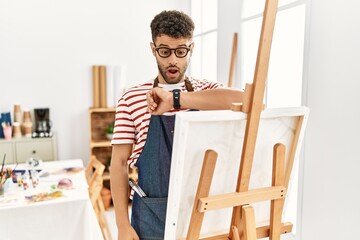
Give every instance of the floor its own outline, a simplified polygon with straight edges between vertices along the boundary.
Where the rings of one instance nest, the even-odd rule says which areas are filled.
[[[111,233],[113,239],[117,239],[117,230],[115,216],[114,208],[110,207],[112,208],[107,209],[106,214],[107,214],[107,218],[108,220]],[[297,238],[291,233],[287,234],[282,235],[281,240],[294,240]],[[265,240],[269,238],[266,238],[262,240]],[[129,210],[130,212],[130,207]]]

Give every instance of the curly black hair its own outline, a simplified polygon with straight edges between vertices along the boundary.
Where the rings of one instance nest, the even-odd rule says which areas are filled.
[[[187,38],[191,39],[193,35],[194,27],[194,22],[189,16],[182,12],[175,10],[169,11],[163,11],[154,17],[150,25],[152,35],[152,39],[155,43],[155,39],[163,34],[169,36],[173,38]]]

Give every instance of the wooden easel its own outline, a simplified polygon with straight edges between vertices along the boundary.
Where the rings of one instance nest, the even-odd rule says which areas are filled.
[[[93,155],[92,155],[85,170],[85,176],[87,181],[89,185],[89,190],[90,200],[92,204],[94,210],[99,223],[102,234],[105,240],[112,240],[112,238],[109,226],[106,215],[104,204],[100,193],[103,186],[103,174],[105,169],[105,165],[104,165]]]
[[[295,150],[291,149],[289,162],[285,169],[285,146],[281,144],[275,144],[273,151],[273,165],[272,186],[249,190],[249,184],[256,142],[260,119],[260,115],[263,109],[263,101],[268,70],[271,45],[278,3],[278,0],[266,0],[261,31],[256,65],[253,84],[246,84],[243,104],[233,104],[233,110],[247,113],[247,121],[237,184],[236,191],[232,193],[209,196],[210,187],[214,172],[217,157],[217,153],[211,149],[206,152],[196,194],[188,232],[186,239],[190,240],[199,239],[202,222],[206,211],[214,210],[229,207],[233,207],[233,211],[231,225],[228,234],[210,237],[204,239],[211,240],[229,240],[254,240],[258,238],[270,237],[270,240],[279,240],[282,233],[290,232],[292,229],[292,224],[288,223],[283,224],[281,221],[281,216],[294,158]],[[253,207],[249,204],[262,201],[271,201],[270,220],[270,225],[258,228],[256,227]],[[299,131],[295,135],[296,140],[299,136]],[[302,124],[302,119],[300,119],[298,124]]]
[[[236,60],[237,46],[238,38],[238,34],[236,33],[234,33],[233,38],[233,43],[231,55],[230,68],[229,72],[228,87],[233,87],[233,79],[235,66]]]

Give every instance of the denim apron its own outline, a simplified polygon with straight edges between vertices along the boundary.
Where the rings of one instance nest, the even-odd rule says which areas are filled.
[[[146,142],[144,148],[137,161],[138,175],[138,184],[146,194],[148,196],[142,199],[138,194],[134,193],[132,207],[131,224],[141,240],[160,240],[164,239],[164,235],[166,215],[167,202],[170,171],[173,140],[173,136],[175,120],[175,115],[170,116],[160,115],[151,115]],[[185,84],[188,91],[193,91],[190,81],[186,79]],[[159,83],[156,78],[154,82],[154,88]]]

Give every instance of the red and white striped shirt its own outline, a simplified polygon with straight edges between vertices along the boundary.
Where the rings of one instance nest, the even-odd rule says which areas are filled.
[[[125,92],[118,102],[115,118],[115,125],[112,144],[135,144],[133,151],[128,160],[129,167],[134,167],[139,156],[144,147],[147,137],[150,115],[147,110],[146,93],[153,88],[154,80],[152,80],[131,88]],[[189,79],[195,92],[198,91],[223,87],[221,83],[206,81],[208,80],[196,80],[190,77]],[[184,82],[174,85],[172,84],[167,85],[163,84],[158,85],[168,90],[170,90],[177,88],[181,88],[181,91],[187,92]],[[163,115],[171,115],[178,111],[188,110],[184,109],[177,110],[173,109]]]

